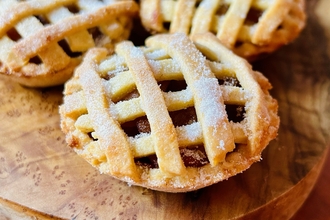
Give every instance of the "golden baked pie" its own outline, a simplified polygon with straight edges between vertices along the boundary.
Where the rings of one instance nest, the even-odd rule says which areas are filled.
[[[86,55],[82,63],[75,72],[73,78],[66,82],[64,92],[64,102],[60,107],[61,127],[65,134],[68,144],[80,155],[101,172],[132,184],[162,191],[175,192],[192,191],[219,182],[245,170],[253,163],[260,160],[262,151],[277,134],[280,119],[277,115],[277,101],[271,97],[268,91],[271,87],[267,79],[260,73],[252,70],[247,61],[239,57],[223,46],[215,36],[209,33],[194,36],[192,40],[182,33],[156,35],[147,38],[145,47],[136,47],[129,41],[117,43],[114,54],[107,54],[106,50],[99,48],[93,48]]]
[[[305,0],[203,0],[141,0],[140,9],[140,14],[142,22],[145,28],[153,32],[181,32],[192,35],[198,33],[211,32],[215,34],[223,44],[232,50],[237,54],[249,60],[254,60],[260,57],[261,54],[266,54],[274,51],[281,46],[289,43],[297,37],[305,24]]]
[[[0,73],[7,75],[11,77],[18,82],[27,86],[40,87],[51,86],[61,84],[71,77],[74,69],[81,61],[82,54],[90,48],[97,46],[101,46],[110,49],[114,43],[128,38],[132,24],[132,17],[138,13],[139,7],[134,1],[117,1],[109,0],[105,1],[91,0],[58,0],[54,1],[34,0],[25,1],[13,0],[0,1]]]

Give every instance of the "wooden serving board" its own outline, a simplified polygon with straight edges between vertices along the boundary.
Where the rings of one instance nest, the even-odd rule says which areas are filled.
[[[80,158],[66,145],[64,136],[59,127],[58,105],[62,102],[63,87],[40,89],[25,88],[2,77],[0,79],[0,219],[30,219],[34,217],[40,219],[209,219],[289,219],[303,203],[313,186],[321,169],[329,145],[330,127],[330,60],[329,56],[330,26],[326,29],[324,25],[330,25],[329,13],[323,9],[325,4],[329,6],[329,0],[309,0],[307,4],[308,14],[308,23],[302,34],[294,43],[284,47],[270,56],[254,64],[254,68],[265,74],[273,85],[272,95],[278,100],[281,123],[278,138],[272,142],[263,153],[263,160],[253,165],[249,170],[218,184],[194,192],[173,194],[154,191],[128,185],[105,175],[101,175],[85,161]]]

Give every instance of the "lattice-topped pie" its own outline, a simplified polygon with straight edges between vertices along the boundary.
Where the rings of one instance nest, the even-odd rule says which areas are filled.
[[[100,46],[111,49],[114,43],[128,38],[132,24],[132,16],[137,15],[139,8],[137,4],[133,1],[124,1],[106,0],[102,1],[94,0],[58,0],[54,1],[34,0],[23,1],[15,0],[0,1],[0,72],[11,77],[20,83],[28,86],[41,87],[56,85],[64,83],[67,79],[71,77],[73,70],[81,61],[82,54],[90,48]]]
[[[192,35],[197,33],[212,32],[219,38],[222,43],[239,55],[250,60],[254,60],[262,54],[273,52],[281,46],[294,40],[299,34],[305,24],[305,0],[141,0],[140,9],[140,14],[142,22],[146,29],[153,32],[181,32]]]
[[[105,173],[134,185],[138,185],[161,191],[178,192],[195,190],[219,182],[245,170],[253,163],[260,159],[262,150],[276,137],[279,124],[276,100],[271,97],[268,91],[271,87],[267,79],[260,73],[252,70],[249,64],[222,45],[213,34],[194,35],[193,40],[181,33],[150,36],[146,41],[146,46],[136,48],[130,40],[118,43],[113,54],[109,55],[106,50],[98,48],[91,49],[75,72],[74,76],[65,84],[64,102],[60,107],[61,127],[66,135],[67,142],[81,156],[98,169],[101,173]]]

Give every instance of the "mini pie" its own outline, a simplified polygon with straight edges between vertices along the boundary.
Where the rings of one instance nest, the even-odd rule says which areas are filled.
[[[115,1],[109,0],[105,1],[89,0],[58,0],[54,1],[34,0],[25,1],[11,0],[0,1],[0,74],[7,75],[23,85],[34,87],[44,87],[62,84],[72,76],[73,70],[81,61],[82,54],[90,48],[97,46],[101,46],[111,49],[114,43],[128,38],[132,24],[132,17],[138,14],[139,6],[133,1]]]
[[[140,14],[143,25],[149,31],[158,33],[163,32],[181,32],[192,35],[198,33],[211,32],[215,34],[223,44],[232,50],[237,54],[247,59],[252,61],[258,58],[263,54],[267,54],[273,52],[281,46],[289,43],[297,37],[305,24],[305,0],[204,0],[141,0],[140,7]]]
[[[91,49],[75,72],[74,76],[65,85],[63,103],[60,107],[61,127],[68,143],[76,152],[101,172],[132,184],[166,192],[182,192],[195,190],[226,179],[249,168],[252,163],[260,160],[262,151],[277,134],[279,123],[277,112],[277,101],[271,97],[268,91],[271,87],[267,79],[260,73],[252,70],[247,61],[239,57],[223,46],[215,36],[209,33],[194,36],[192,40],[182,33],[156,35],[147,38],[145,47],[136,47],[129,41],[117,43],[114,54],[107,54],[106,50],[99,48]]]

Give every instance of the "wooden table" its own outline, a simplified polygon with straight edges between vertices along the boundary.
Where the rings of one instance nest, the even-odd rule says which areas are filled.
[[[330,189],[329,191],[330,183],[330,174],[329,170],[330,166],[330,152],[328,152],[322,170],[314,187],[312,191],[302,206],[293,217],[292,220],[310,220],[308,219],[319,220],[330,219]],[[324,50],[328,52],[328,56],[330,56],[330,15],[329,11],[330,7],[330,1],[326,0],[322,0],[318,1],[311,1],[308,5],[312,6],[315,11],[316,16],[318,21],[325,30],[325,35],[328,40],[328,44],[323,46],[325,46]],[[328,73],[329,71],[330,63],[328,63]],[[328,102],[330,102],[330,98],[328,98]],[[315,36],[318,36],[316,32]],[[329,143],[328,146],[329,149]]]
[[[330,184],[330,174],[329,170],[330,166],[330,153],[329,151],[324,162],[323,168],[313,189],[306,201],[294,216],[291,220],[301,220],[308,219],[319,220],[330,219],[330,192],[329,188]],[[323,27],[326,33],[325,34],[328,40],[327,49],[324,49],[328,51],[328,55],[330,55],[330,15],[329,11],[330,7],[330,1],[326,0],[319,1],[314,1],[311,5],[315,6],[315,11],[320,23]],[[330,63],[327,64],[330,66]],[[327,100],[330,102],[330,99]]]
[[[298,211],[292,219],[293,220],[300,220],[307,219],[319,220],[330,219],[330,192],[329,188],[330,184],[330,174],[329,170],[330,164],[330,153],[328,153],[323,169],[313,190],[303,205]]]
[[[265,74],[273,85],[272,95],[279,101],[279,113],[281,117],[281,125],[278,138],[270,143],[263,153],[263,160],[255,164],[248,170],[228,180],[195,192],[174,194],[157,192],[137,187],[130,187],[121,182],[99,173],[66,146],[64,136],[59,127],[58,105],[62,102],[62,87],[51,88],[39,90],[25,88],[0,77],[0,117],[1,121],[0,138],[0,219],[13,218],[32,219],[31,215],[40,219],[195,219],[228,219],[232,218],[255,219],[289,219],[300,208],[293,219],[329,219],[330,195],[328,189],[330,178],[327,168],[330,164],[328,153],[330,134],[330,0],[307,0],[308,23],[300,37],[293,43],[284,47],[268,57],[253,64],[255,68]],[[324,171],[319,175],[324,165]],[[318,175],[320,177],[315,186]]]

